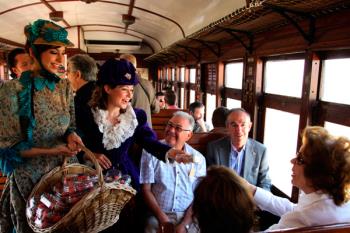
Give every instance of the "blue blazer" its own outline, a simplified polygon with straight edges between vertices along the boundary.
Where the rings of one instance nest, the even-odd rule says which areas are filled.
[[[243,160],[243,177],[250,183],[257,186],[270,191],[271,181],[269,175],[269,170],[268,159],[266,153],[266,147],[262,144],[252,139],[248,138],[245,149],[245,152]],[[229,158],[231,150],[231,141],[230,137],[225,137],[218,140],[209,143],[207,147],[207,163],[208,167],[212,165],[221,165],[229,167]]]

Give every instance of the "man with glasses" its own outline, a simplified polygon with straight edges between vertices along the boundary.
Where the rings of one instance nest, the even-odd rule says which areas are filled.
[[[209,142],[207,149],[207,165],[221,165],[229,167],[242,177],[246,179],[249,183],[267,190],[270,190],[271,182],[269,175],[269,170],[268,159],[266,153],[266,147],[262,144],[247,137],[252,126],[252,124],[249,113],[242,108],[236,108],[230,110],[227,116],[226,123],[226,127],[230,135],[229,137],[225,137],[213,142]]]
[[[178,228],[178,232],[197,232],[197,228],[192,222],[192,211],[191,205],[193,198],[193,191],[198,178],[206,175],[206,164],[204,156],[186,143],[191,137],[194,124],[194,120],[192,116],[182,111],[177,111],[169,121],[165,129],[165,138],[163,142],[177,149],[183,150],[187,153],[193,155],[193,163],[186,164],[174,162],[172,163],[165,163],[159,160],[145,151],[143,151],[140,166],[140,182],[142,185],[142,189],[146,203],[151,212],[151,216],[147,220],[145,232],[150,233],[156,233],[159,227],[166,225],[167,222],[172,222]]]

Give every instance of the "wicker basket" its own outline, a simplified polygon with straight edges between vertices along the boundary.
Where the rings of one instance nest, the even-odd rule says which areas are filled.
[[[87,194],[71,208],[69,212],[59,221],[50,227],[42,229],[35,226],[31,220],[27,218],[27,222],[34,232],[40,233],[55,232],[72,232],[76,233],[81,232],[90,232],[88,233],[98,232],[105,229],[114,224],[118,221],[120,212],[124,206],[136,193],[136,191],[127,185],[122,185],[114,183],[106,183],[104,182],[101,168],[91,151],[84,147],[82,149],[92,160],[95,166],[96,170],[84,165],[78,164],[73,164],[67,165],[67,160],[65,157],[62,167],[57,167],[47,174],[43,176],[39,183],[35,186],[30,195],[28,200],[34,196],[39,195],[48,190],[56,183],[61,180],[63,175],[70,174],[77,174],[81,173],[95,175],[97,172],[99,180],[98,185],[91,192]]]

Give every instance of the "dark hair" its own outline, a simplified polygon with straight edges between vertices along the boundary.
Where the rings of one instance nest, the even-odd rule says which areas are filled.
[[[169,105],[175,105],[176,103],[176,93],[172,90],[167,90],[165,94],[165,102]]]
[[[11,70],[16,67],[17,63],[16,56],[20,54],[26,54],[26,53],[25,49],[21,48],[15,48],[8,53],[7,58],[7,63],[9,70],[10,68],[11,73],[11,77],[13,78],[17,78],[17,75]]]
[[[214,233],[218,232],[223,233],[245,233],[249,232],[253,225],[254,221],[254,205],[252,197],[247,188],[239,176],[230,169],[223,166],[211,166],[207,172],[207,176],[200,181],[194,192],[193,209],[194,218],[195,216],[198,221],[199,227],[202,233]]]
[[[212,123],[214,128],[219,127],[225,127],[226,125],[226,118],[228,114],[229,110],[229,109],[223,106],[221,106],[217,108],[213,111],[212,119]]]
[[[160,96],[165,96],[164,92],[157,92],[155,96],[157,97]]]
[[[340,205],[346,202],[350,199],[349,194],[347,190],[350,184],[350,143],[349,139],[342,137],[336,138],[329,134],[327,130],[322,127],[313,126],[305,128],[302,135],[303,139],[303,148],[301,152],[305,159],[304,172],[305,177],[309,180],[314,188],[330,195],[336,205]]]
[[[97,84],[92,94],[92,96],[88,104],[91,107],[94,109],[98,108],[103,110],[107,110],[108,95],[104,88],[104,86],[98,85]],[[124,113],[127,111],[124,109],[120,109],[120,113]],[[111,86],[109,87],[113,89],[118,85],[113,86],[109,85],[107,86]],[[105,85],[107,85],[106,83]]]
[[[189,111],[193,113],[194,113],[194,112],[196,108],[201,108],[205,106],[201,103],[202,102],[196,101],[192,103],[189,105]]]

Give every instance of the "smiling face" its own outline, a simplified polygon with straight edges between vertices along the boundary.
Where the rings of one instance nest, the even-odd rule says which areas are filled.
[[[52,48],[51,48],[41,53],[40,58],[41,58],[41,62],[44,68],[45,69],[50,72],[58,75],[59,67],[63,65],[65,59],[64,54],[65,56],[65,47],[61,46],[62,47]]]
[[[108,95],[107,105],[109,106],[116,107],[122,109],[126,109],[129,103],[133,96],[133,92],[134,86],[132,85],[118,85],[114,88],[109,87],[111,86],[105,85],[104,88],[106,92]]]
[[[178,149],[182,149],[186,141],[187,141],[191,138],[192,134],[191,126],[189,120],[184,117],[180,116],[173,116],[169,121],[165,129],[165,140],[167,144]]]
[[[303,144],[300,149],[295,158],[292,159],[291,162],[293,164],[292,169],[292,184],[300,189],[305,193],[307,194],[315,191],[310,182],[305,176],[304,172],[305,164],[305,154],[304,156],[305,147],[307,146],[305,140],[303,140]]]
[[[239,150],[243,148],[247,141],[250,129],[251,129],[252,123],[248,114],[244,112],[240,111],[236,111],[231,113],[230,114],[227,118],[227,128],[229,132],[231,137],[231,141],[234,147]]]

